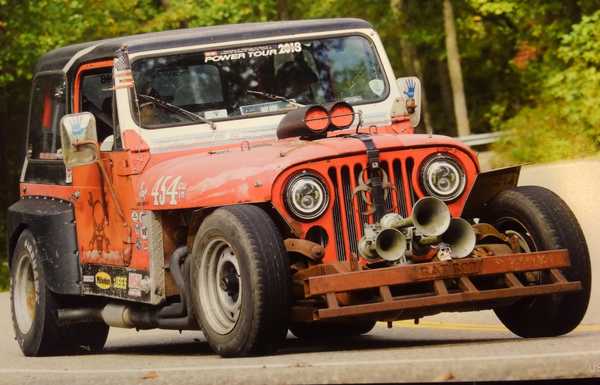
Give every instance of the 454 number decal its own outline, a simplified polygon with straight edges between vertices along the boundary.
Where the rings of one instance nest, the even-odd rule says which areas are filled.
[[[153,199],[153,204],[157,206],[170,205],[177,205],[179,201],[185,198],[185,194],[188,186],[183,182],[181,176],[162,176],[155,182],[151,191],[151,195]]]

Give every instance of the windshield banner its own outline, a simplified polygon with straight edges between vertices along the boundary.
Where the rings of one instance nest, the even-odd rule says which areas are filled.
[[[297,53],[302,52],[302,44],[299,42],[291,42],[285,43],[252,47],[247,47],[232,49],[217,51],[208,51],[204,53],[205,57],[204,63],[244,59],[258,57],[265,57],[284,54]]]

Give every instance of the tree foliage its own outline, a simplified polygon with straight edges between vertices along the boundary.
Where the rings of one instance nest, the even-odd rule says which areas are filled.
[[[509,132],[505,139],[496,146],[497,151],[509,162],[535,162],[571,158],[596,152],[600,149],[600,111],[597,106],[600,101],[600,10],[590,15],[584,15],[579,23],[575,24],[566,32],[557,36],[557,45],[552,53],[547,53],[548,60],[535,66],[543,75],[538,79],[536,92],[530,98],[530,103],[505,122],[498,122],[498,127]]]

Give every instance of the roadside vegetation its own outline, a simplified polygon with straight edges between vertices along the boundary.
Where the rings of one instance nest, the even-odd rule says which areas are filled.
[[[554,49],[546,54],[548,58],[537,65],[537,81],[539,85],[527,104],[508,120],[498,120],[495,124],[495,129],[504,130],[508,134],[494,147],[502,161],[518,163],[527,162],[541,162],[580,157],[598,152],[600,145],[600,110],[598,106],[600,102],[600,10],[584,17],[567,32],[557,36]]]
[[[424,105],[421,131],[450,135],[502,131],[508,133],[494,147],[497,164],[550,161],[590,155],[600,151],[600,48],[600,0],[438,0],[434,1],[402,0],[256,0],[44,0],[35,1],[0,0],[0,132],[0,195],[0,256],[5,254],[4,227],[6,207],[18,197],[17,182],[25,147],[24,132],[33,67],[39,56],[57,47],[78,42],[136,33],[219,24],[274,20],[348,16],[368,19],[380,33],[397,76],[418,75],[424,84]],[[6,265],[0,262],[0,289],[6,286]]]

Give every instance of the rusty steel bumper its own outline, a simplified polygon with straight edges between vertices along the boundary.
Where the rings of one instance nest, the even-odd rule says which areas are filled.
[[[355,264],[337,264],[317,265],[294,274],[295,295],[298,300],[292,310],[292,319],[298,321],[311,321],[353,317],[364,317],[382,320],[407,319],[448,310],[476,310],[493,307],[523,297],[576,291],[582,289],[581,282],[568,282],[559,269],[570,266],[568,250],[552,250],[548,251],[461,259],[449,261],[414,264],[374,269],[361,269]],[[539,272],[545,278],[540,282],[532,283],[524,279],[520,273]],[[480,284],[486,276],[501,284],[492,286]],[[417,293],[411,293],[409,288],[419,286]]]

